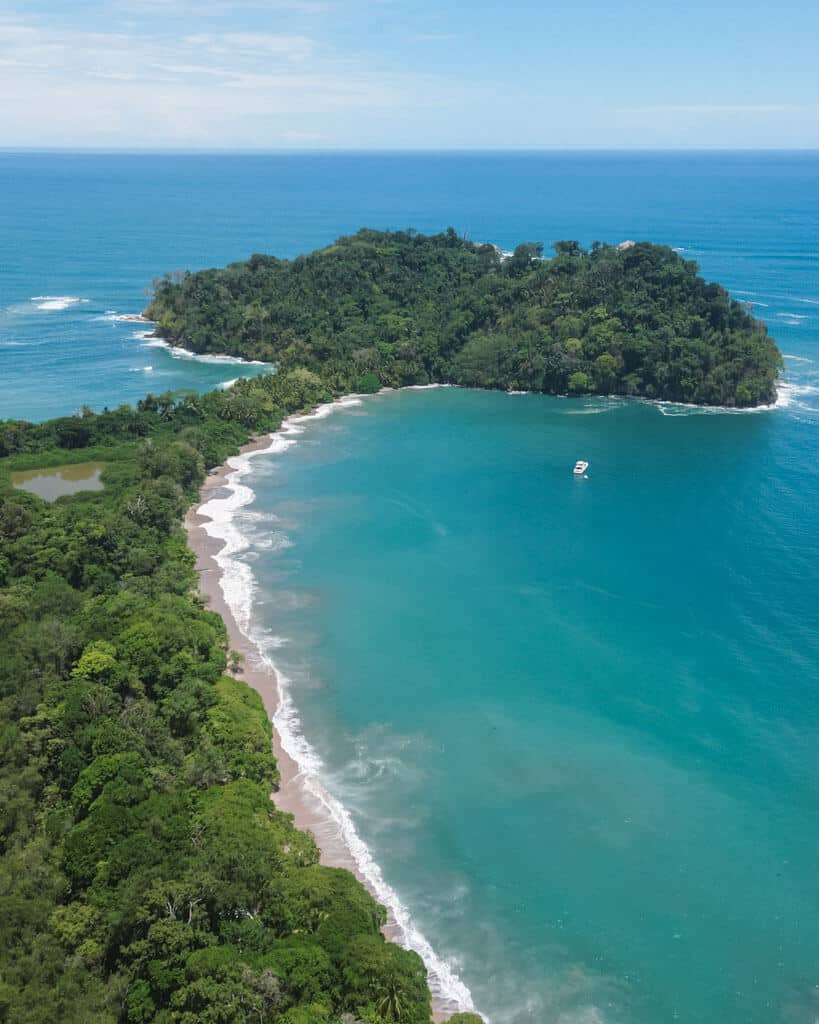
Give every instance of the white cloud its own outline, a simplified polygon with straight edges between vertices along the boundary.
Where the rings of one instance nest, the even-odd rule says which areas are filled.
[[[410,36],[411,40],[417,42],[445,42],[454,41],[460,38],[457,34],[451,33],[420,33]]]
[[[286,35],[242,33],[204,34],[185,36],[182,43],[199,51],[203,50],[220,56],[231,55],[238,57],[250,55],[261,55],[281,57],[291,61],[302,61],[311,56],[315,49],[314,39],[301,35]]]
[[[199,17],[220,17],[260,11],[266,12],[285,11],[308,14],[322,13],[333,5],[323,0],[239,0],[235,3],[228,0],[121,0],[116,5],[116,9],[128,14],[145,14],[164,17],[186,17],[192,15]]]
[[[310,132],[295,130],[288,130],[283,133],[283,140],[296,146],[308,143],[315,143],[322,140],[326,137],[318,132]]]
[[[463,88],[435,75],[377,71],[327,53],[310,36],[294,34],[200,33],[180,38],[138,33],[62,30],[40,23],[0,18],[0,139],[5,146],[222,147],[270,148],[321,143],[343,145],[369,118],[390,115],[392,123],[465,95]],[[347,126],[346,136],[335,128],[341,118]]]
[[[156,65],[158,70],[173,75],[177,75],[184,76],[188,75],[195,76],[199,75],[220,77],[222,78],[231,76],[231,70],[217,66],[190,64],[169,64],[167,65]]]
[[[714,116],[752,114],[768,114],[798,112],[805,109],[801,107],[778,104],[667,104],[663,105],[642,106],[619,108],[615,113],[622,114],[647,115],[658,115],[673,114]]]

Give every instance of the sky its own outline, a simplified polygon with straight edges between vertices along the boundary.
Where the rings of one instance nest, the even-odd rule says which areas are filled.
[[[344,149],[648,149],[819,148],[819,72],[815,54],[819,30],[819,4],[813,0],[784,0],[775,6],[760,0],[692,0],[671,4],[641,0],[519,0],[515,3],[481,0],[55,0],[0,0],[0,148],[267,150]]]

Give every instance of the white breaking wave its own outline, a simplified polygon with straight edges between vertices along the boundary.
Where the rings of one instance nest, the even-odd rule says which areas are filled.
[[[819,306],[819,299],[812,297],[802,297],[787,293],[767,292],[763,293],[766,298],[780,300],[784,303],[788,304],[793,302],[812,306]],[[741,295],[756,295],[760,293],[735,289],[731,289],[732,294]]]
[[[219,386],[220,389],[224,390],[228,390],[232,388],[237,382],[241,378],[233,378],[223,382]]]
[[[816,412],[816,406],[805,403],[804,399],[819,396],[819,384],[795,383],[785,383],[778,384],[778,397],[776,405],[779,409],[792,407],[803,411]]]
[[[788,407],[791,403],[794,386],[785,381],[780,380],[776,382],[777,395],[776,400],[772,403],[750,407],[705,406],[693,404],[650,399],[635,399],[640,402],[656,406],[661,414],[667,416],[700,415],[718,415],[725,414],[740,415],[764,413]]]
[[[290,690],[290,682],[266,652],[282,645],[283,640],[252,628],[252,612],[257,586],[251,567],[236,556],[250,548],[250,542],[235,523],[236,513],[254,500],[255,492],[240,481],[250,472],[253,459],[260,455],[281,454],[294,445],[308,422],[323,419],[340,409],[361,406],[363,396],[350,395],[317,407],[311,414],[289,417],[271,437],[270,446],[230,458],[227,463],[231,470],[226,479],[227,496],[209,499],[198,508],[198,513],[209,521],[202,525],[208,535],[223,542],[223,547],[214,557],[221,570],[220,585],[224,597],[240,630],[255,646],[263,663],[276,673],[279,699],[273,719],[282,747],[298,766],[300,779],[305,789],[335,825],[360,874],[375,897],[389,909],[404,946],[417,952],[426,964],[431,992],[449,1012],[476,1012],[472,995],[451,964],[439,956],[413,922],[410,912],[396,892],[385,880],[369,849],[358,834],[348,810],[326,789],[321,780],[323,762],[302,732],[300,718]],[[415,390],[439,385],[417,386]]]
[[[64,310],[74,305],[82,303],[89,303],[89,299],[73,296],[35,296],[30,300],[37,304],[38,309],[46,311],[57,311]]]
[[[120,313],[110,310],[106,310],[105,313],[94,318],[96,321],[117,322],[146,323],[154,323],[140,314],[126,313]]]
[[[793,407],[804,411],[815,412],[815,407],[805,403],[802,399],[813,396],[819,395],[819,384],[789,382],[780,380],[776,383],[777,397],[775,403],[746,408],[702,406],[652,400],[640,400],[656,406],[661,414],[667,416],[734,414],[752,414],[769,412]]]
[[[164,339],[153,337],[153,331],[135,332],[134,338],[146,339],[144,347],[164,348],[173,358],[190,360],[219,365],[243,365],[266,366],[272,365],[258,360],[246,360],[239,357],[218,354],[198,354],[181,347],[172,345]]]
[[[149,373],[153,371],[153,367],[150,365],[140,367],[131,367],[128,372],[134,373],[135,372],[140,372]]]

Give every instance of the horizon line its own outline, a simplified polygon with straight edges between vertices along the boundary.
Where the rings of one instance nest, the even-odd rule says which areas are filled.
[[[581,146],[573,147],[514,147],[487,149],[468,147],[312,147],[304,148],[182,147],[74,146],[28,146],[0,145],[0,155],[27,154],[128,155],[254,156],[391,155],[470,155],[491,156],[526,155],[604,154],[609,155],[702,154],[760,155],[767,154],[819,155],[819,146],[801,147],[606,147]]]

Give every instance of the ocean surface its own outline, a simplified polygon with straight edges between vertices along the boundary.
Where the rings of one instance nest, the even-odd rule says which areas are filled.
[[[283,674],[288,698],[277,723],[366,871],[400,918],[406,941],[425,952],[437,993],[500,1024],[815,1024],[819,1008],[819,154],[185,157],[0,155],[0,416],[38,417],[132,400],[148,389],[215,386],[254,368],[205,363],[146,345],[133,323],[101,318],[140,310],[152,277],[170,270],[220,264],[259,251],[296,255],[361,226],[457,229],[509,249],[520,241],[649,239],[675,246],[764,317],[786,356],[786,377],[776,409],[738,413],[604,399],[573,400],[440,389],[402,391],[348,402],[291,425],[267,453],[237,460],[233,491],[213,514],[229,540],[226,586],[238,616]],[[586,480],[571,475],[577,458],[590,461]]]

